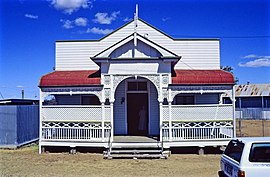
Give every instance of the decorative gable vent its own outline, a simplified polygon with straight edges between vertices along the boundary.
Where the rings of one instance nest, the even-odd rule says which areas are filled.
[[[156,49],[155,48],[148,45],[139,40],[137,40],[137,46],[134,46],[134,44],[133,40],[121,46],[113,51],[109,56],[111,58],[147,58],[158,57],[162,56],[160,52]]]

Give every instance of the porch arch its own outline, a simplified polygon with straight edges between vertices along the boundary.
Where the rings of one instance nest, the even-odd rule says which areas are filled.
[[[131,81],[136,81],[135,77],[129,76],[121,81],[117,86],[115,89],[114,94],[114,105],[113,103],[114,114],[113,125],[114,135],[128,135],[128,93],[126,87],[127,89],[127,80]],[[148,85],[147,96],[147,108],[148,116],[147,114],[148,122],[148,135],[159,135],[160,120],[160,116],[158,96],[158,90],[154,84],[148,79],[144,77],[137,77],[138,82],[139,81],[147,81]]]
[[[113,93],[112,98],[115,99],[115,92],[119,84],[127,79],[134,78],[134,79],[138,78],[142,78],[147,80],[151,82],[155,87],[156,90],[158,94],[158,98],[160,98],[160,76],[158,75],[121,75],[117,76],[114,76],[113,79]]]

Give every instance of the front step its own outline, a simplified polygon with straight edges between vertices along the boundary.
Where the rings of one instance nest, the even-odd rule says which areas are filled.
[[[153,158],[157,159],[158,158],[162,159],[166,159],[169,157],[170,153],[170,151],[163,151],[160,147],[156,146],[154,149],[153,147],[149,148],[141,147],[142,148],[136,147],[133,148],[131,147],[130,146],[125,148],[124,147],[118,148],[109,148],[105,151],[104,151],[103,155],[105,159],[120,158],[134,158],[132,159],[142,158],[153,159]]]

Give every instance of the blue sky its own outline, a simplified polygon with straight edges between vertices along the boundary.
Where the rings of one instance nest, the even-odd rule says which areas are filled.
[[[233,67],[235,76],[239,78],[239,83],[242,84],[248,81],[251,83],[270,83],[270,1],[264,0],[194,0],[152,1],[98,0],[94,1],[88,0],[45,0],[41,1],[19,0],[2,0],[0,3],[0,99],[16,98],[20,98],[22,89],[25,89],[25,98],[38,98],[39,93],[38,86],[39,78],[43,75],[52,71],[55,63],[55,40],[92,39],[98,39],[123,25],[132,18],[135,10],[135,4],[139,4],[139,17],[162,31],[175,38],[220,38],[221,52],[221,65],[228,65]]]

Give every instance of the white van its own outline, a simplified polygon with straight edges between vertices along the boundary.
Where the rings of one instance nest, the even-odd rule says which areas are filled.
[[[223,154],[221,158],[221,171],[219,171],[219,176],[222,177],[270,177],[270,137],[249,137],[247,138],[237,138],[230,141]]]

